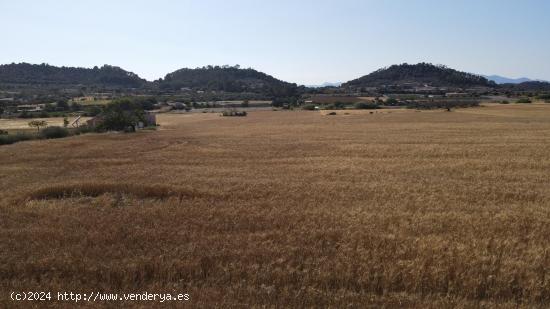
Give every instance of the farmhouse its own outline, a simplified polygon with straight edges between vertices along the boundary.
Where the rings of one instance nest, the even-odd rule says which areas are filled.
[[[134,128],[139,129],[143,128],[147,126],[153,126],[157,125],[156,117],[156,113],[150,112],[146,112],[144,116],[144,121],[139,121],[134,124]],[[105,120],[105,119],[104,115],[100,114],[86,121],[87,126],[94,128],[95,128],[101,125]]]
[[[44,104],[31,104],[29,105],[18,105],[17,107],[17,111],[19,112],[28,111],[26,112],[31,112],[42,111],[44,107]]]
[[[173,108],[174,109],[178,110],[185,109],[189,108],[188,104],[187,104],[183,102],[173,101],[169,101],[171,102],[167,102],[167,105]]]

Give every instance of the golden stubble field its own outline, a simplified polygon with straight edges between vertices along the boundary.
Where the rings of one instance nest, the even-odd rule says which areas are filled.
[[[220,117],[216,114],[160,115],[161,130],[134,134],[93,134],[57,140],[24,142],[0,147],[0,184],[2,188],[0,224],[0,301],[4,307],[28,307],[30,303],[13,303],[7,296],[13,290],[137,292],[180,292],[192,295],[188,307],[387,307],[445,308],[458,307],[516,308],[549,307],[550,296],[550,104],[515,105],[510,104],[452,111],[354,113],[325,116],[318,112],[251,112],[248,117]],[[179,307],[181,303],[128,302],[127,307]],[[85,307],[117,307],[120,303],[79,303]],[[50,302],[33,305],[71,307],[75,304]]]

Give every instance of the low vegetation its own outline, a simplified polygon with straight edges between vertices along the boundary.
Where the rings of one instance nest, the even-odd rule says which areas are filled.
[[[376,109],[380,108],[380,105],[376,103],[371,103],[361,102],[357,102],[359,103],[355,103],[354,106],[355,109]]]
[[[51,139],[62,138],[67,137],[71,135],[81,134],[82,132],[78,129],[69,130],[66,128],[54,126],[50,126],[43,129],[39,132],[27,133],[19,132],[11,134],[5,131],[3,134],[0,134],[0,145],[6,145],[13,144],[19,142],[40,139]]]
[[[70,134],[69,130],[67,128],[55,126],[51,126],[46,128],[42,130],[40,134],[42,138],[48,139],[63,138],[69,136]]]
[[[521,98],[517,100],[516,103],[532,103],[532,100],[528,98]]]
[[[303,110],[308,110],[312,111],[317,109],[317,106],[314,104],[304,104],[302,107]]]
[[[479,100],[471,99],[460,100],[459,98],[454,100],[424,100],[410,101],[405,103],[404,105],[409,108],[420,109],[445,109],[449,110],[453,108],[459,108],[476,107],[480,105]]]
[[[31,140],[36,138],[36,134],[19,133],[15,133],[17,134],[1,134],[0,137],[0,145],[7,145],[17,143],[17,142]]]
[[[227,117],[243,117],[247,116],[247,112],[246,111],[230,110],[224,110],[221,115]]]

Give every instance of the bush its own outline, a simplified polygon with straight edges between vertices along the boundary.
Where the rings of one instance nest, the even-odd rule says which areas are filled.
[[[541,94],[543,95],[539,95],[537,98],[537,99],[542,100],[546,101],[544,102],[549,102],[550,100],[550,94]]]
[[[18,118],[28,119],[29,118],[33,118],[33,115],[29,113],[26,110],[22,112],[18,115]]]
[[[375,103],[357,102],[359,103],[355,103],[354,106],[355,109],[375,109],[379,108],[379,105]]]
[[[11,144],[22,141],[30,140],[35,138],[35,136],[27,134],[23,134],[20,133],[13,135],[0,135],[0,145],[4,145]]]
[[[94,132],[94,128],[90,127],[86,125],[82,125],[84,126],[80,126],[77,128],[73,129],[73,131],[72,131],[74,135],[78,135],[83,134]]]
[[[532,101],[528,98],[521,98],[517,100],[516,103],[532,103]]]
[[[95,128],[85,125],[83,125],[76,128],[72,129],[72,134],[77,135],[89,133],[96,132]]]
[[[399,101],[397,99],[393,98],[390,98],[385,101],[385,105],[391,106],[395,106],[399,104]]]
[[[509,104],[509,101],[507,100],[503,100],[498,103],[502,104]]]
[[[317,107],[313,104],[307,104],[301,107],[303,108],[301,109],[306,110],[315,110],[316,108]]]
[[[422,100],[412,101],[406,102],[407,108],[426,109],[433,109],[442,108],[446,109],[455,108],[460,108],[475,107],[479,106],[480,101],[476,100],[466,99],[464,100]]]
[[[176,110],[182,110],[186,109],[186,106],[182,103],[179,102],[175,103],[173,108]]]
[[[324,106],[323,109],[328,110],[340,110],[345,109],[345,103],[339,102],[335,102],[335,103]]]
[[[102,111],[103,110],[99,107],[97,106],[93,106],[86,109],[85,108],[85,112],[83,116],[92,117],[99,115]]]
[[[244,111],[227,110],[222,112],[222,116],[229,116],[229,117],[233,116],[242,117],[247,116],[247,112],[245,111]]]
[[[9,133],[7,131],[0,129],[0,135],[6,135]]]
[[[69,136],[69,131],[65,128],[56,126],[52,126],[46,128],[41,131],[41,137],[48,139],[63,138]]]

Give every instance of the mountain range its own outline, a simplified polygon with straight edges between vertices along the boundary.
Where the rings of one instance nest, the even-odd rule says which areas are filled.
[[[488,79],[493,81],[498,84],[517,84],[527,82],[535,81],[539,81],[544,82],[544,80],[535,80],[528,78],[524,77],[520,78],[511,78],[505,77],[498,75],[492,75],[486,76],[488,75],[482,75]]]
[[[150,82],[140,77],[136,74],[115,66],[107,65],[91,68],[67,67],[58,67],[45,64],[12,63],[0,66],[0,86],[11,86],[23,87],[28,85],[35,87],[99,86],[104,88],[153,89],[169,91],[196,90],[220,91],[235,93],[253,93],[260,94],[266,97],[289,97],[302,93],[306,87],[283,81],[265,73],[249,68],[242,68],[238,66],[207,66],[193,69],[185,68],[175,71],[156,81]],[[397,86],[402,88],[429,86],[433,87],[466,88],[477,87],[502,88],[525,91],[550,91],[550,83],[541,81],[533,81],[527,78],[511,79],[495,75],[485,76],[458,71],[442,65],[435,65],[428,63],[409,64],[405,63],[383,68],[366,75],[342,84],[338,83],[327,83],[310,87],[343,87],[360,88]]]
[[[306,87],[313,88],[333,87],[340,87],[342,84],[342,82],[327,82],[317,85],[306,85]]]

